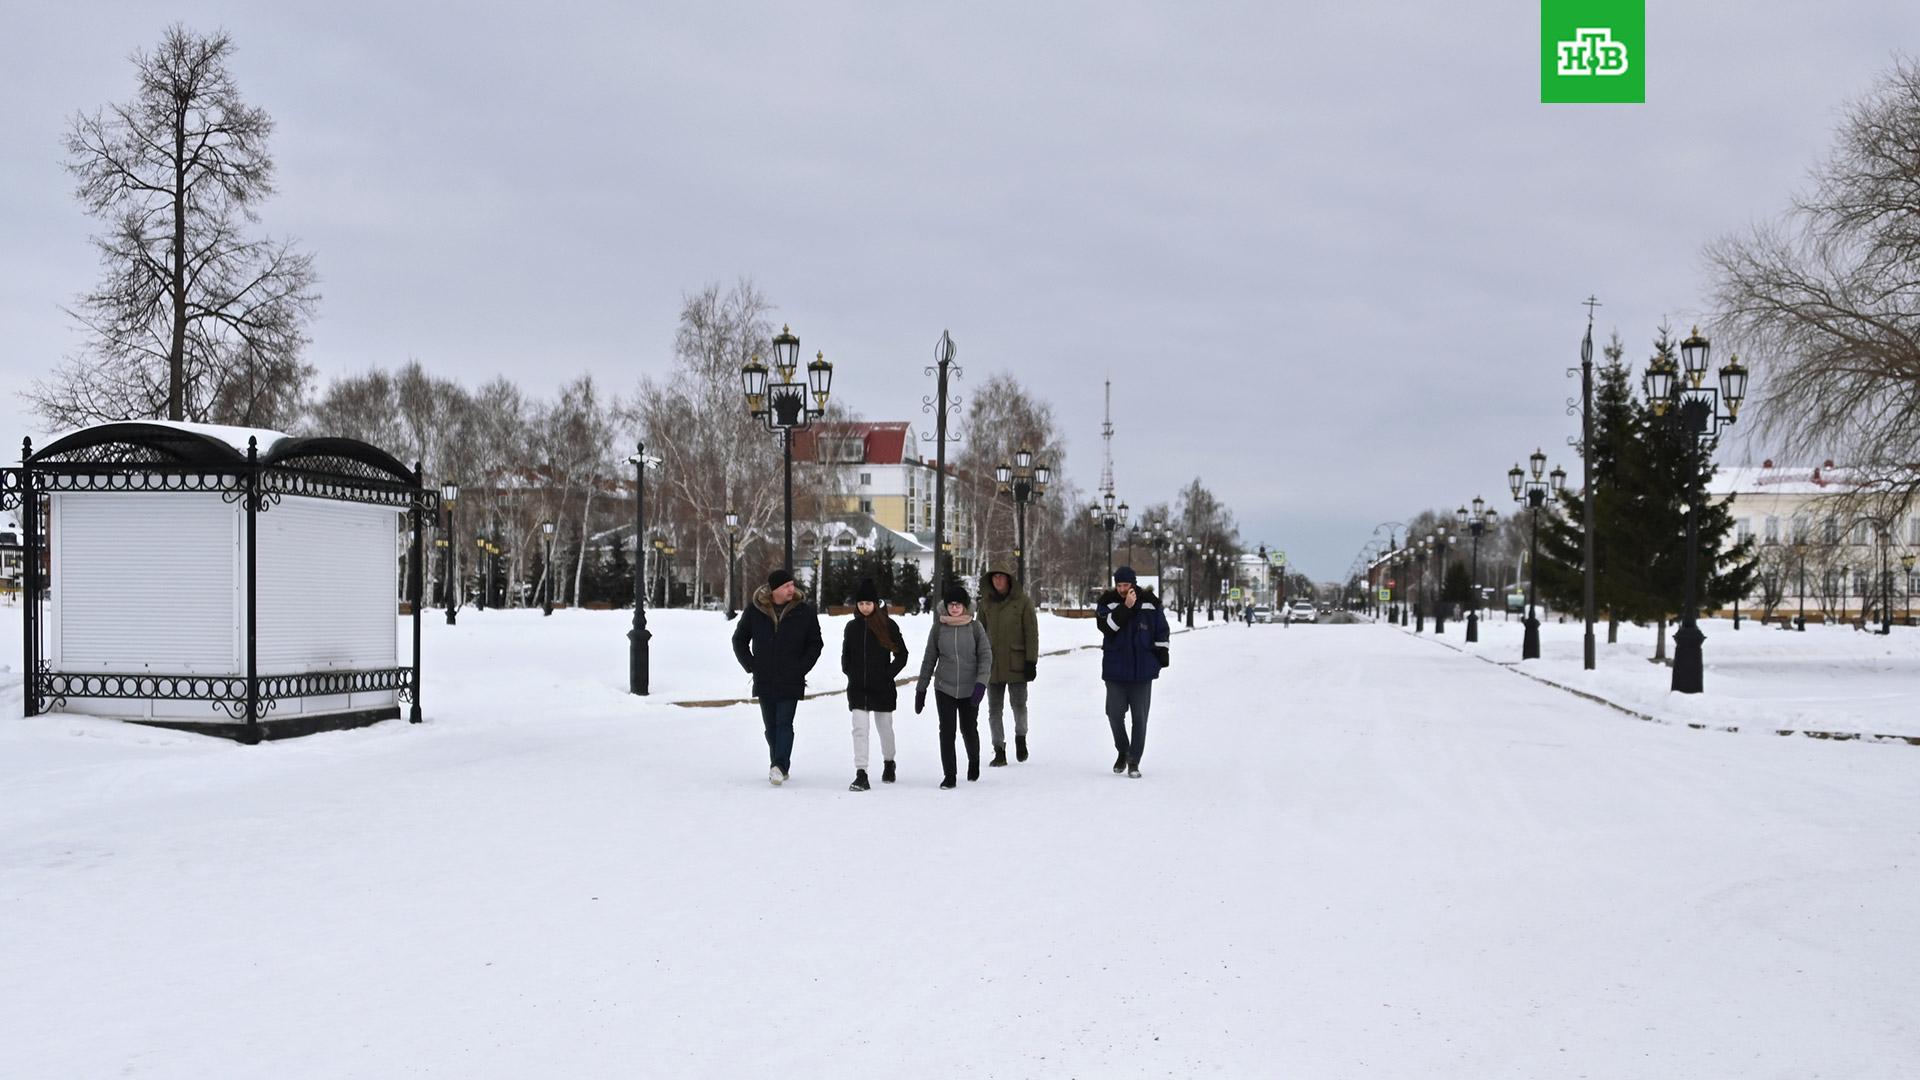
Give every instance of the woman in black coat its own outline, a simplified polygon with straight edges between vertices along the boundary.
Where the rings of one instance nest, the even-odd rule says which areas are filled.
[[[867,775],[869,735],[869,717],[878,729],[883,755],[883,782],[895,782],[895,739],[892,721],[897,702],[896,680],[909,661],[902,631],[880,603],[873,580],[864,579],[856,593],[855,614],[847,623],[843,644],[842,668],[848,679],[847,695],[851,715],[856,775],[849,790],[862,792],[870,788]]]

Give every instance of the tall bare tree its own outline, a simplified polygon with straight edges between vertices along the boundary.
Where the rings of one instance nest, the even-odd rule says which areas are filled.
[[[1763,429],[1789,451],[1814,461],[1831,456],[1849,463],[1860,501],[1877,503],[1874,513],[1887,514],[1889,499],[1903,510],[1920,494],[1920,61],[1900,57],[1870,92],[1846,108],[1830,157],[1814,170],[1812,189],[1797,198],[1783,221],[1720,239],[1706,250],[1716,277],[1717,322],[1764,362]]]
[[[235,47],[223,31],[204,36],[175,23],[166,30],[156,51],[132,54],[138,85],[133,100],[75,116],[65,142],[78,199],[106,228],[93,239],[102,263],[102,279],[69,310],[85,334],[82,351],[25,394],[39,413],[54,425],[73,426],[102,420],[158,417],[278,427],[295,420],[312,369],[301,360],[306,326],[318,298],[312,259],[288,241],[250,234],[258,204],[273,192],[273,164],[266,145],[274,124],[266,112],[243,102],[228,64]]]

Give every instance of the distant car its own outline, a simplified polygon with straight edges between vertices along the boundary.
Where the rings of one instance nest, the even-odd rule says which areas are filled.
[[[1297,601],[1289,606],[1289,616],[1292,621],[1303,622],[1316,622],[1318,613],[1312,603],[1304,601]]]
[[[1257,623],[1270,623],[1275,621],[1275,614],[1272,608],[1264,606],[1255,606],[1252,611],[1253,621]]]

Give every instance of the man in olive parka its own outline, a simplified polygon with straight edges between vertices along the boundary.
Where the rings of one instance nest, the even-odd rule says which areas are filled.
[[[995,753],[990,766],[1007,766],[1003,711],[1007,698],[1011,696],[1015,725],[1016,760],[1027,761],[1028,684],[1035,679],[1040,650],[1036,607],[1006,562],[995,561],[983,575],[978,613],[992,646],[993,664],[988,687],[989,723]]]

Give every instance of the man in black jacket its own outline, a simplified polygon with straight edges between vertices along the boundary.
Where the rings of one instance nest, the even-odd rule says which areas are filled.
[[[778,568],[768,575],[767,585],[757,590],[738,622],[731,642],[740,665],[753,677],[753,694],[759,699],[770,755],[769,781],[777,787],[789,777],[796,707],[805,693],[805,679],[822,652],[823,642],[816,612],[796,586],[791,572]]]

